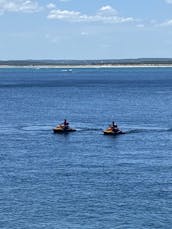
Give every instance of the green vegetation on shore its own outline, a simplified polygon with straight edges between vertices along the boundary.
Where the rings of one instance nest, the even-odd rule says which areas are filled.
[[[120,65],[166,65],[172,65],[172,58],[139,58],[137,59],[115,59],[95,60],[1,60],[0,62],[0,66],[68,66],[66,65],[75,66],[85,66],[89,65],[93,66],[100,65],[113,65],[111,66]]]

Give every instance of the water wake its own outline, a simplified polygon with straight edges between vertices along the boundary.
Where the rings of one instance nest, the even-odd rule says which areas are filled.
[[[0,133],[12,133],[20,131],[33,132],[41,131],[41,132],[45,131],[48,132],[52,131],[53,127],[54,126],[46,125],[47,126],[39,125],[30,125],[26,126],[0,126]],[[125,129],[121,128],[124,133],[129,134],[145,133],[154,132],[154,133],[161,132],[172,132],[172,128],[166,128],[148,127],[138,128],[140,127],[134,128],[128,127],[128,131],[127,128],[127,126]],[[101,132],[105,129],[101,128],[89,127],[75,127],[78,132],[99,132],[97,131]]]
[[[77,128],[76,126],[77,131],[81,131],[79,132],[83,131],[81,132],[92,131],[103,131],[103,129],[101,128],[93,128],[95,127],[91,128],[86,128],[82,127],[84,128],[79,127]]]
[[[159,132],[171,132],[172,130],[172,128],[134,128],[136,129],[131,129],[124,132],[129,134],[132,133],[143,133],[146,132],[144,133],[152,132],[156,132],[154,133]]]

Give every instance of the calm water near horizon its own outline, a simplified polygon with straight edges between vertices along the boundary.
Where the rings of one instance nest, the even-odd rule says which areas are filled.
[[[0,215],[0,228],[5,229],[78,229],[159,229],[172,229],[172,68],[112,68],[78,69],[38,69],[10,68],[8,69],[0,69]],[[70,122],[71,127],[75,127],[78,131],[65,135],[53,134],[52,129],[65,118]],[[102,131],[114,120],[126,134],[119,136],[104,136]]]

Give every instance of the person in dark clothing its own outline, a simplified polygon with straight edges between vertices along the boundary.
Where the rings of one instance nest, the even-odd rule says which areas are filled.
[[[113,120],[111,126],[111,127],[113,131],[117,132],[119,130],[117,125]]]
[[[66,128],[66,130],[69,126],[69,124],[65,118],[64,120],[64,124],[63,122],[64,128]]]

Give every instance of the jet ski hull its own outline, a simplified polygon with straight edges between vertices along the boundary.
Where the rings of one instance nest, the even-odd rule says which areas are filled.
[[[107,130],[103,131],[104,135],[110,135],[117,136],[115,135],[125,134],[125,133],[119,130],[119,131],[118,131]]]
[[[53,128],[53,132],[55,133],[59,133],[59,134],[63,133],[67,133],[76,131],[76,129],[70,128],[56,127],[57,128]]]

